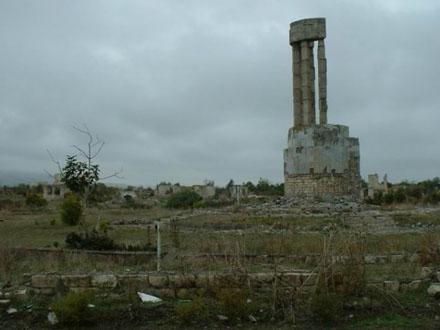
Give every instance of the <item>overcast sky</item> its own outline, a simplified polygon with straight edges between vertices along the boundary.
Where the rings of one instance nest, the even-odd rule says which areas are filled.
[[[288,42],[289,23],[300,18],[327,17],[327,38],[329,123],[349,125],[351,135],[360,138],[362,176],[371,173],[388,174],[391,181],[422,179],[440,175],[440,148],[439,135],[440,113],[440,2],[436,0],[303,1],[251,0],[192,1],[170,0],[51,0],[0,0],[0,169],[39,172],[45,169],[55,170],[44,150],[49,149],[62,161],[67,153],[74,153],[71,144],[83,144],[87,140],[72,129],[72,125],[85,123],[107,143],[99,159],[104,174],[123,167],[124,183],[143,185],[155,184],[163,180],[190,184],[213,178],[217,184],[225,184],[230,177],[239,182],[264,177],[276,182],[282,182],[283,161],[282,154],[287,142],[287,132],[292,123],[291,49]]]

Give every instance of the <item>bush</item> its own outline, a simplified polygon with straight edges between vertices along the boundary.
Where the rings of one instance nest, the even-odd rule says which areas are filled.
[[[65,197],[61,206],[61,218],[62,222],[68,225],[74,226],[80,223],[82,217],[83,211],[83,207],[81,201],[79,197],[73,194],[67,194]]]
[[[47,206],[47,202],[40,194],[34,193],[29,193],[26,197],[26,205],[33,208],[41,208]]]
[[[312,297],[311,306],[312,313],[315,315],[316,319],[319,323],[328,325],[336,323],[340,317],[343,310],[342,297],[336,293],[321,293],[317,293]]]
[[[4,198],[6,199],[0,199],[0,210],[6,209],[4,210],[18,209],[22,207],[23,206],[21,201],[17,200],[13,200],[9,198]]]
[[[168,200],[167,199],[166,207],[171,208],[193,208],[196,203],[202,200],[202,197],[195,192],[191,190],[184,190],[179,192],[178,192],[170,196]]]
[[[395,201],[395,197],[393,193],[394,192],[389,192],[383,195],[383,203],[387,204],[391,204]]]
[[[440,265],[440,246],[439,242],[436,238],[432,233],[426,233],[423,237],[420,244],[420,249],[419,254],[420,252],[419,261],[422,266],[433,265]]]
[[[95,230],[94,230],[80,234],[73,232],[69,233],[66,237],[65,242],[67,248],[75,249],[94,250],[115,250],[138,251],[146,251],[153,250],[153,247],[147,244],[141,245],[120,245],[114,242],[114,240],[109,237],[105,234],[101,234]]]
[[[406,197],[405,192],[401,187],[394,192],[394,198],[396,203],[402,203],[406,201]]]
[[[90,294],[82,292],[83,293],[70,292],[65,296],[59,299],[52,304],[52,309],[56,315],[58,320],[61,324],[68,325],[78,325],[83,321],[87,321],[91,313],[88,305],[92,297]]]
[[[187,324],[192,321],[203,320],[208,317],[208,312],[206,304],[200,297],[196,297],[191,301],[184,301],[176,305],[176,315],[178,320],[182,323]]]
[[[112,239],[106,235],[101,235],[96,231],[94,230],[90,232],[86,232],[83,234],[78,234],[74,232],[68,234],[65,239],[66,245],[69,248],[75,249],[98,250],[116,250],[119,248]]]
[[[247,317],[248,307],[247,300],[249,296],[248,290],[238,289],[220,289],[216,294],[219,306],[222,312],[227,316],[231,318],[243,317]]]

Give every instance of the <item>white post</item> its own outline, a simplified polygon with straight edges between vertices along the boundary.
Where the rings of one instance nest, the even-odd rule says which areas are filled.
[[[161,244],[160,227],[160,221],[156,221],[155,224],[157,236],[157,271],[159,272],[161,268]]]

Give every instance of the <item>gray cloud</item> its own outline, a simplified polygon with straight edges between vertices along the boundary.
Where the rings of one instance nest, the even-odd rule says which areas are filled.
[[[223,185],[230,177],[240,181],[265,177],[275,181],[282,181],[282,151],[286,144],[288,127],[292,125],[291,84],[291,55],[288,40],[289,23],[297,19],[319,16],[327,17],[327,45],[329,72],[329,122],[350,125],[351,135],[360,137],[363,175],[373,172],[388,172],[391,180],[420,179],[439,175],[440,155],[437,140],[437,128],[440,121],[438,83],[440,45],[438,39],[440,6],[435,0],[417,1],[290,1],[113,1],[5,0],[0,3],[0,140],[0,169],[40,171],[51,166],[44,149],[51,149],[60,159],[73,150],[68,146],[85,141],[71,129],[72,124],[85,122],[108,143],[99,159],[105,172],[124,166],[125,182],[144,185],[166,180],[194,183],[210,178]]]

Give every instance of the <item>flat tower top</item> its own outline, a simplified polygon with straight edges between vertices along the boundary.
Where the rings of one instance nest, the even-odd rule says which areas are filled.
[[[304,40],[320,40],[325,39],[326,35],[326,23],[325,18],[311,18],[295,21],[290,24],[290,44]]]

